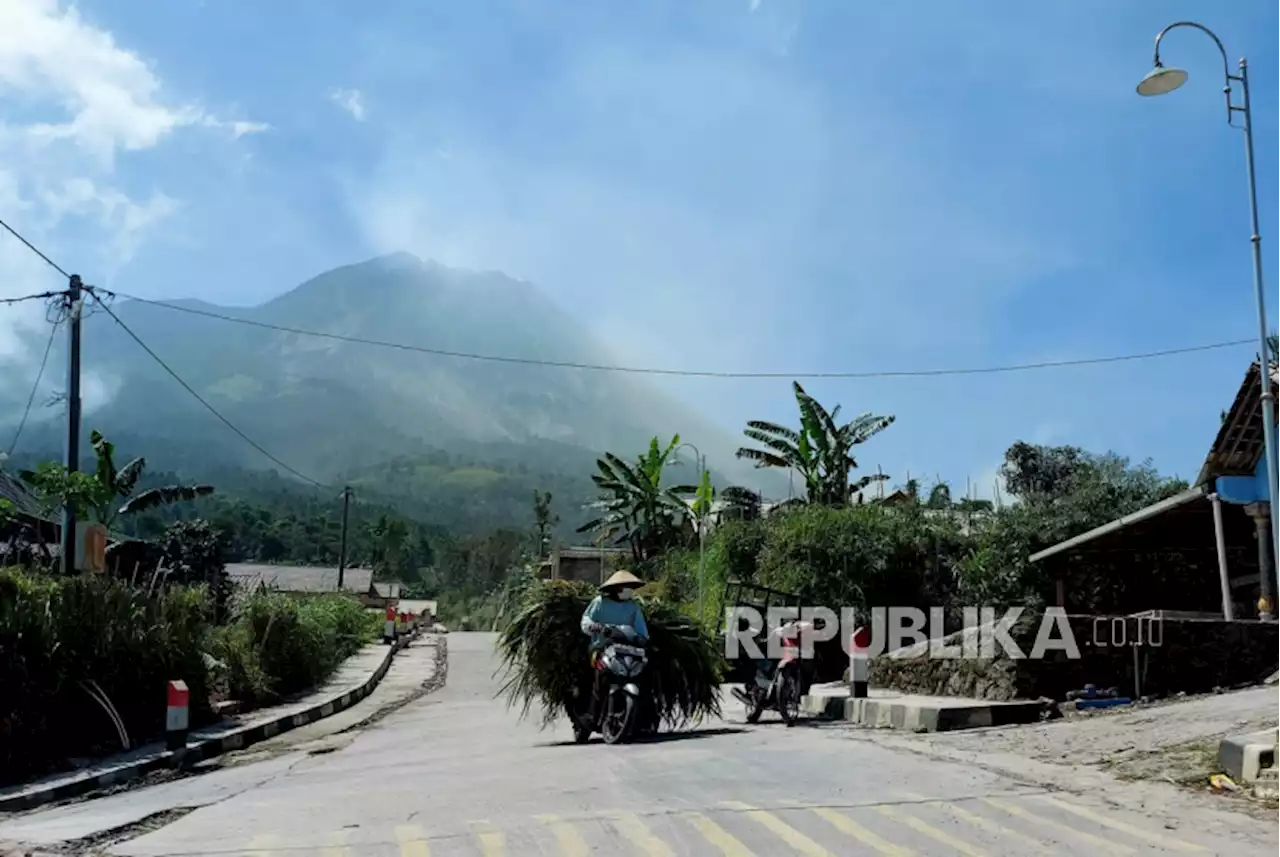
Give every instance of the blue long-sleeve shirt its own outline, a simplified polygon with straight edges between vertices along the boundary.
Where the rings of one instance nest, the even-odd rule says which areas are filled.
[[[647,626],[640,605],[634,601],[609,600],[598,594],[590,603],[584,612],[581,621],[581,630],[592,637],[591,644],[593,648],[602,644],[602,635],[592,632],[590,626],[594,623],[605,625],[626,626],[632,627],[637,635],[644,639],[648,638]]]

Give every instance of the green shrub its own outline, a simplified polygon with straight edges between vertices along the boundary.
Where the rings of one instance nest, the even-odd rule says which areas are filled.
[[[158,737],[163,731],[167,681],[185,680],[191,693],[192,718],[197,722],[208,717],[207,670],[202,656],[210,603],[203,588],[172,587],[153,593],[132,587],[127,582],[98,574],[62,578],[0,569],[0,751],[0,781],[14,781],[58,766],[68,759],[121,749],[118,734],[107,713],[94,701],[86,687],[98,687],[119,714],[132,745]]]
[[[242,599],[232,622],[213,633],[213,655],[224,665],[227,691],[231,697],[261,704],[313,687],[323,681],[348,657],[375,638],[380,629],[379,615],[347,597],[334,595],[306,598],[275,592],[256,592]]]

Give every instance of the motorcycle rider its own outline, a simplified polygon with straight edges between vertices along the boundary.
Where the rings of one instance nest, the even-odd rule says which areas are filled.
[[[595,670],[596,662],[605,646],[606,641],[602,633],[605,626],[630,626],[642,641],[648,638],[647,626],[640,605],[633,600],[635,591],[646,584],[628,571],[617,571],[599,587],[599,594],[590,602],[581,619],[581,630],[591,637],[590,648],[591,665],[595,673],[588,722],[595,724],[606,678],[603,670]]]
[[[772,639],[778,639],[778,645],[782,645],[782,641],[793,641],[801,645],[809,641],[808,635],[814,628],[813,622],[790,619],[782,623],[770,633],[766,639],[766,650],[764,658],[757,660],[757,668],[760,675],[766,679],[772,678],[773,671],[777,668],[777,661],[769,656],[768,648]]]

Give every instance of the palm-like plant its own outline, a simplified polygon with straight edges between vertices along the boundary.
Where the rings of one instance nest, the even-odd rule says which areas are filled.
[[[115,462],[115,446],[95,429],[90,436],[91,447],[96,457],[94,473],[69,473],[60,465],[45,463],[35,470],[20,473],[21,478],[35,489],[49,508],[70,504],[80,516],[86,516],[110,530],[118,518],[208,495],[215,491],[211,485],[174,485],[157,487],[133,494],[146,465],[145,458],[138,456],[119,468]]]
[[[895,418],[866,413],[844,424],[837,422],[840,410],[839,404],[829,412],[803,389],[797,381],[792,383],[800,415],[800,429],[796,429],[765,421],[750,421],[743,433],[765,449],[745,447],[738,450],[737,457],[755,462],[757,467],[772,467],[794,470],[804,481],[806,502],[836,507],[845,505],[870,484],[888,478],[881,474],[865,476],[851,483],[849,474],[858,466],[851,451],[892,424]]]
[[[594,531],[617,545],[629,545],[635,562],[645,562],[678,543],[688,533],[690,509],[681,496],[698,492],[691,486],[662,487],[662,476],[680,442],[677,434],[665,448],[660,447],[657,437],[651,439],[649,449],[632,464],[611,452],[596,461],[598,472],[591,477],[603,495],[595,505],[602,512],[599,516],[578,528],[578,532]]]

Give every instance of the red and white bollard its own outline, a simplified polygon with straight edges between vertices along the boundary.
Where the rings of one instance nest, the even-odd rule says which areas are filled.
[[[189,727],[189,691],[185,681],[173,680],[168,683],[166,719],[166,742],[168,750],[178,750],[186,747]]]
[[[384,642],[389,644],[394,643],[396,636],[396,611],[394,606],[388,606],[386,609],[383,638]]]
[[[851,637],[850,648],[850,681],[852,698],[864,698],[868,697],[869,677],[869,663],[868,650],[871,644],[871,629],[865,625],[856,629]]]

